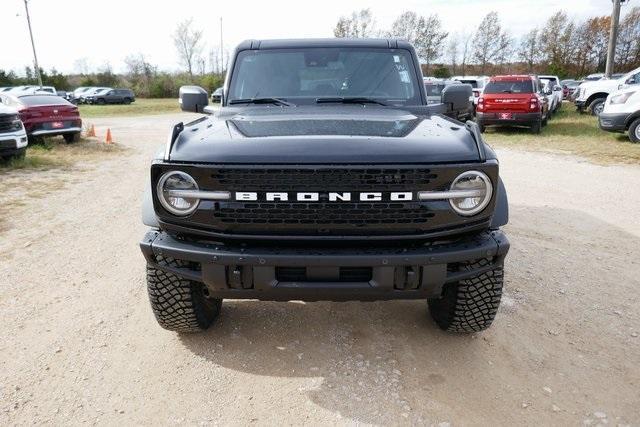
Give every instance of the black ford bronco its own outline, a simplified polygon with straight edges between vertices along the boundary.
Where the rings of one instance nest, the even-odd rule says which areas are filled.
[[[503,262],[510,244],[499,228],[508,222],[508,204],[495,153],[483,140],[476,124],[454,120],[455,112],[467,108],[471,94],[466,85],[446,87],[440,104],[428,105],[418,58],[410,43],[394,40],[249,40],[237,46],[223,89],[220,110],[209,111],[207,92],[195,86],[181,87],[180,101],[183,111],[207,113],[191,123],[174,125],[163,152],[153,161],[143,208],[143,221],[151,228],[140,243],[147,263],[148,292],[155,317],[162,327],[184,333],[207,329],[219,314],[223,299],[295,300],[316,301],[427,299],[430,314],[441,329],[458,332],[480,332],[492,323],[500,302],[503,283]]]

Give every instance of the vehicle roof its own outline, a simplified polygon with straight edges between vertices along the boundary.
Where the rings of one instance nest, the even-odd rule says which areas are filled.
[[[527,75],[497,75],[499,76],[495,76],[491,77],[491,81],[530,81],[535,79],[536,77],[535,76]]]
[[[486,76],[480,76],[470,75],[468,76],[454,76],[450,79],[453,80],[478,80],[487,79],[490,77]]]
[[[408,41],[395,39],[352,38],[311,38],[309,39],[276,39],[254,40],[245,40],[238,45],[237,50],[260,49],[306,48],[339,47],[353,47],[376,48],[407,48],[412,46]]]

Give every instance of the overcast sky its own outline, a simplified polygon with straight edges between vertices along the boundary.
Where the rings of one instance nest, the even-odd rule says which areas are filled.
[[[354,10],[368,7],[373,11],[378,29],[386,29],[402,11],[411,10],[423,15],[438,13],[447,31],[474,31],[485,14],[492,10],[497,10],[503,23],[515,37],[542,23],[559,8],[563,8],[575,19],[611,13],[611,0],[332,0],[227,0],[28,0],[40,66],[47,70],[54,68],[64,72],[77,71],[77,60],[83,58],[95,70],[108,63],[117,71],[122,71],[125,55],[132,53],[143,53],[148,61],[168,71],[179,68],[171,36],[178,21],[193,17],[195,26],[203,29],[207,49],[218,48],[220,41],[220,17],[223,17],[224,47],[231,48],[244,39],[257,38],[332,37],[332,31],[339,16],[349,14]],[[25,15],[23,0],[0,0],[0,39],[2,43],[0,69],[13,69],[21,73],[24,67],[33,63]],[[640,0],[631,0],[622,10],[640,4]]]

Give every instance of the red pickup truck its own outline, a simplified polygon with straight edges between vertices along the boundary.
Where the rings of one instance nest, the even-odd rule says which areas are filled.
[[[492,77],[487,85],[478,101],[476,119],[481,131],[485,130],[486,126],[496,125],[501,126],[520,126],[529,127],[533,133],[540,133],[542,127],[547,124],[549,109],[548,101],[542,92],[542,87],[537,77],[528,75],[505,75]]]

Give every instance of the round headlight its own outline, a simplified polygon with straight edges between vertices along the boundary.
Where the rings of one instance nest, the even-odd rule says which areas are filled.
[[[464,216],[472,216],[482,211],[489,203],[491,199],[493,190],[491,182],[487,175],[478,171],[468,171],[459,175],[454,181],[450,188],[453,191],[460,191],[464,197],[450,199],[450,204],[457,213]]]
[[[169,212],[175,215],[182,216],[190,215],[196,209],[199,203],[199,199],[180,196],[180,192],[185,191],[196,191],[199,189],[196,182],[191,176],[184,172],[178,171],[168,172],[161,176],[157,186],[157,192],[158,198],[162,206]]]

